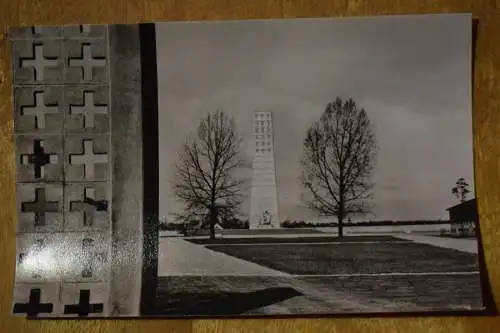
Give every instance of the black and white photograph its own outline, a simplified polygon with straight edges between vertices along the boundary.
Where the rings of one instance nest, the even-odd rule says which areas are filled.
[[[314,316],[400,314],[473,314],[488,311],[474,176],[472,88],[473,66],[473,22],[470,14],[437,14],[368,17],[196,22],[168,22],[133,25],[94,25],[18,28],[11,31],[18,210],[16,283],[14,288],[13,313],[31,317],[187,317]]]

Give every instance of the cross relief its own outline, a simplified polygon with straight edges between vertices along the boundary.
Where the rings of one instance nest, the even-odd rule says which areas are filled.
[[[29,299],[27,303],[15,303],[14,306],[13,313],[25,313],[29,317],[35,317],[39,315],[37,314],[44,313],[53,313],[53,303],[41,303],[41,289],[36,288],[30,290]]]
[[[80,34],[85,35],[89,34],[91,29],[91,25],[87,24],[83,24],[85,25],[79,25],[78,28]],[[43,34],[44,32],[44,28],[40,26],[32,26],[31,29],[31,33],[34,35],[39,34]]]
[[[93,72],[94,68],[99,67],[103,67],[106,65],[106,61],[104,57],[93,57],[91,50],[91,43],[83,43],[81,46],[81,55],[77,57],[69,57],[69,67],[75,67],[80,68],[82,72],[82,76],[83,80],[87,81],[93,79]]]
[[[20,64],[21,68],[34,68],[34,79],[37,81],[44,81],[44,71],[46,67],[57,67],[58,65],[57,57],[49,57],[44,55],[44,45],[36,42],[33,46],[32,56],[27,58],[20,58]]]
[[[44,188],[35,188],[35,200],[31,202],[22,202],[21,207],[21,211],[24,212],[34,213],[35,226],[45,226],[47,221],[46,220],[46,212],[59,212],[59,205],[57,201],[50,201],[46,200],[46,194]]]
[[[90,33],[90,25],[86,24],[87,25],[81,25],[79,26],[79,30],[80,34],[82,34],[86,35]]]
[[[106,70],[108,49],[106,26],[78,25],[73,27],[46,27],[34,26],[20,31],[14,41],[13,72],[16,88],[15,119],[21,123],[14,128],[17,148],[16,158],[18,195],[16,204],[21,223],[16,236],[18,242],[17,263],[18,273],[12,311],[34,317],[50,314],[62,314],[83,317],[104,312],[109,301],[109,291],[106,284],[110,281],[108,264],[111,247],[109,230],[101,231],[96,225],[110,223],[111,177],[100,177],[104,170],[109,171],[111,138],[109,97],[110,75]],[[53,275],[52,265],[57,265],[58,275]],[[75,226],[75,221],[81,221],[83,227]],[[77,265],[59,266],[68,262]],[[52,261],[47,261],[49,253]]]
[[[43,34],[43,28],[39,26],[34,26],[30,28],[32,29],[31,30],[32,34]]]
[[[91,187],[87,187],[84,189],[83,200],[74,201],[70,201],[70,206],[69,208],[71,212],[76,211],[82,212],[83,218],[83,222],[84,226],[92,226],[94,222],[95,214],[98,212],[106,212],[108,208],[108,204],[107,200],[96,200],[95,189]]]
[[[45,174],[45,166],[48,164],[58,164],[58,158],[57,154],[53,153],[49,153],[45,151],[44,145],[45,141],[43,140],[37,139],[33,141],[33,149],[31,154],[21,154],[21,165],[32,165],[34,172],[34,178],[37,179],[44,178]]]
[[[34,104],[25,106],[27,105],[21,107],[21,115],[26,116],[34,116],[34,124],[36,129],[42,129],[46,127],[45,116],[48,114],[54,114],[59,112],[57,103],[53,103],[49,104],[45,102],[44,93],[43,91],[36,91],[33,93],[34,99]]]
[[[103,303],[93,303],[95,304],[90,303],[90,290],[80,290],[79,303],[73,304],[65,305],[64,310],[64,314],[76,314],[80,317],[87,316],[92,313],[103,313]]]
[[[30,263],[27,268],[32,271],[32,278],[37,279],[42,277],[43,270],[43,266],[40,261],[38,257],[42,251],[46,249],[45,243],[44,239],[37,239],[32,247],[27,249],[23,252],[19,253],[18,258],[17,265],[23,265],[28,257],[30,261]]]
[[[69,163],[73,165],[84,165],[84,175],[86,179],[93,179],[95,175],[95,164],[108,164],[108,153],[94,153],[94,144],[93,140],[83,140],[83,153],[77,154],[70,154],[69,159]]]
[[[24,313],[29,317],[36,317],[41,313],[53,313],[54,309],[54,304],[50,302],[45,303],[41,302],[42,292],[40,288],[31,288],[28,302],[24,303],[14,303],[13,313]],[[90,289],[79,290],[79,299],[77,304],[64,304],[64,314],[76,314],[81,318],[93,313],[103,313],[103,303],[90,303]]]
[[[83,92],[83,100],[82,104],[78,104],[70,105],[70,114],[79,114],[83,115],[84,123],[84,128],[95,128],[95,115],[100,114],[108,114],[108,109],[106,105],[98,103],[94,101],[94,92],[88,91]]]
[[[82,267],[81,276],[84,278],[90,278],[94,276],[97,264],[106,262],[106,252],[97,252],[95,249],[94,240],[90,238],[85,238],[82,242],[82,255],[81,259],[82,263]]]

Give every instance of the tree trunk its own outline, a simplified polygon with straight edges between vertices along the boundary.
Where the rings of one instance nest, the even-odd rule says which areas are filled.
[[[343,235],[343,220],[345,216],[345,212],[344,197],[345,192],[343,182],[343,176],[342,166],[340,172],[340,177],[339,196],[339,200],[338,221],[338,238],[342,239]]]
[[[341,238],[343,237],[343,218],[340,214],[338,217],[338,237]]]
[[[212,220],[210,223],[210,239],[213,239],[211,240],[215,239],[215,224]]]
[[[215,208],[212,208],[210,212],[209,222],[210,232],[210,239],[215,239],[215,226],[217,222],[217,214],[215,210]]]

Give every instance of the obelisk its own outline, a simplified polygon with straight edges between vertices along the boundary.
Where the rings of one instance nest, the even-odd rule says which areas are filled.
[[[272,112],[266,111],[254,111],[253,123],[254,155],[252,166],[253,172],[251,187],[250,216],[249,225],[250,229],[265,228],[276,228],[280,227],[278,208],[276,174],[274,154],[275,150],[274,138],[273,117]]]

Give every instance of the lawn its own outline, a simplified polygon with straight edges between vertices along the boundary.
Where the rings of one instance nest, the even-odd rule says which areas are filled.
[[[303,236],[301,237],[263,237],[241,238],[221,238],[213,239],[206,238],[186,239],[186,240],[196,244],[211,245],[215,244],[219,245],[226,244],[261,244],[284,243],[315,243],[338,242],[389,242],[393,241],[402,242],[409,242],[411,241],[406,241],[390,236],[351,236],[340,239],[335,236],[317,236],[313,237]]]
[[[304,275],[349,274],[384,273],[443,272],[470,272],[479,270],[477,255],[454,250],[436,247],[429,245],[410,242],[394,242],[360,243],[340,242],[342,243],[322,244],[267,244],[235,246],[231,245],[207,245],[207,248],[249,261],[277,270],[291,274]]]
[[[324,234],[328,235],[328,233],[312,228],[279,228],[275,229],[228,229],[216,230],[216,235],[228,236],[231,235],[255,236],[262,235],[293,235],[316,234]],[[209,229],[199,229],[196,231],[196,235],[199,236],[206,235],[207,237],[210,233]]]
[[[293,234],[322,234],[323,232],[314,228],[285,228],[269,229],[227,229],[219,230],[222,234],[233,235],[272,235]]]

